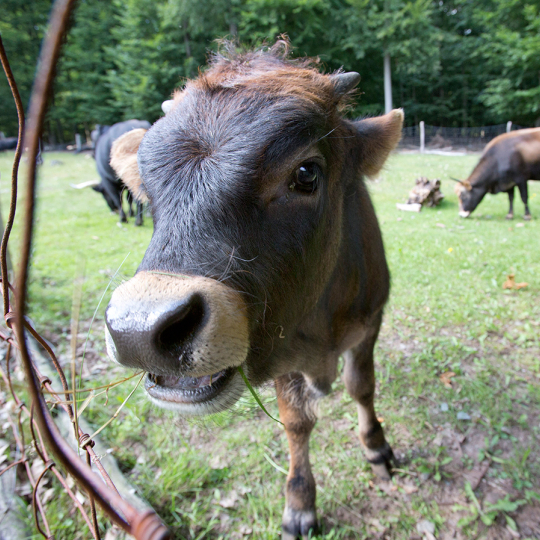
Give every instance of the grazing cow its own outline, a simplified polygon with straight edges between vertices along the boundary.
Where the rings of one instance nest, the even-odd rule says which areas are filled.
[[[339,114],[360,78],[356,73],[321,74],[309,60],[289,60],[286,41],[278,41],[272,48],[237,53],[231,45],[212,59],[210,69],[189,82],[164,109],[169,111],[142,137],[135,132],[124,135],[113,151],[115,167],[124,164],[123,181],[135,192],[142,190],[149,201],[154,221],[154,234],[136,275],[116,289],[106,311],[106,340],[109,357],[125,366],[146,371],[145,389],[153,403],[187,416],[215,413],[233,405],[245,389],[242,372],[254,386],[275,380],[280,415],[289,441],[290,457],[282,538],[306,537],[316,525],[316,490],[308,456],[309,437],[315,423],[314,402],[328,393],[337,374],[338,357],[344,355],[344,384],[358,406],[360,437],[368,460],[379,477],[388,478],[393,455],[374,410],[375,383],[373,353],[389,291],[389,275],[379,226],[363,177],[376,175],[400,139],[403,115],[400,109],[380,117],[349,122]]]
[[[460,216],[466,218],[471,214],[488,192],[494,194],[501,192],[509,193],[509,212],[505,218],[513,220],[514,187],[518,187],[525,209],[524,219],[530,221],[531,217],[528,205],[528,195],[527,180],[540,180],[540,127],[515,131],[498,136],[489,143],[484,150],[479,162],[467,180],[461,181],[456,185],[455,190],[459,198]]]
[[[122,193],[124,189],[124,185],[111,167],[110,163],[111,149],[114,141],[127,132],[136,129],[150,129],[150,123],[146,121],[134,120],[128,120],[128,121],[117,123],[112,126],[99,126],[92,132],[92,136],[95,146],[95,154],[96,164],[101,180],[100,184],[93,187],[94,191],[101,192],[111,210],[115,211],[119,211],[121,223],[127,221],[122,204]],[[142,225],[143,219],[142,202],[137,201],[137,214],[135,225]],[[128,191],[127,197],[130,217],[132,214],[132,194]]]

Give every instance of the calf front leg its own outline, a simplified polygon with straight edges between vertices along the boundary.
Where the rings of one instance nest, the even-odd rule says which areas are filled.
[[[143,203],[136,201],[136,208],[137,212],[135,224],[137,226],[142,226],[143,224]]]
[[[316,488],[309,461],[309,438],[315,423],[315,417],[310,408],[309,398],[304,377],[298,373],[293,373],[281,377],[276,380],[276,387],[280,417],[285,427],[290,453],[290,463],[286,486],[286,504],[283,516],[282,527],[282,540],[292,540],[298,537],[309,538],[310,530],[314,532],[316,528]]]
[[[506,219],[512,220],[514,216],[513,212],[513,208],[514,194],[515,186],[514,186],[508,190],[507,191],[509,199],[509,211],[506,217]]]
[[[530,220],[531,216],[528,205],[528,188],[527,181],[518,184],[518,186],[520,193],[521,198],[523,203],[525,207],[525,211],[524,220]]]
[[[382,427],[376,416],[374,406],[375,381],[373,355],[373,350],[379,332],[380,318],[378,323],[371,329],[364,341],[344,354],[345,361],[344,372],[344,382],[348,392],[357,403],[359,424],[359,435],[367,459],[371,466],[374,473],[380,478],[386,480],[390,479],[391,473],[391,464],[394,459],[392,449],[386,441]]]

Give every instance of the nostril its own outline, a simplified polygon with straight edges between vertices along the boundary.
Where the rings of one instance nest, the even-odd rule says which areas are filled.
[[[197,331],[202,325],[205,315],[204,302],[202,298],[199,294],[193,294],[174,310],[170,314],[164,322],[157,334],[156,346],[163,352],[172,353],[177,357],[182,351],[185,344]]]

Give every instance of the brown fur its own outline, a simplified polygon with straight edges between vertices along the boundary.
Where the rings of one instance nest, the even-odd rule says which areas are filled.
[[[130,191],[135,199],[143,203],[149,201],[142,187],[142,181],[139,174],[137,159],[137,151],[142,140],[147,130],[143,129],[135,129],[124,134],[113,143],[111,150],[111,159],[110,164],[118,176]]]
[[[525,129],[513,131],[499,135],[487,144],[482,153],[483,155],[494,146],[500,143],[509,139],[520,138],[532,138],[540,141],[540,128],[528,128],[530,129]],[[529,137],[530,134],[533,137]]]
[[[316,70],[317,61],[287,59],[288,44],[282,41],[266,50],[220,53],[213,58],[209,69],[174,94],[172,109],[148,132],[139,149],[139,165],[154,212],[156,227],[138,276],[158,269],[201,276],[196,293],[210,299],[212,278],[245,295],[249,324],[249,350],[243,367],[253,385],[275,380],[279,409],[289,443],[290,456],[282,539],[308,536],[316,526],[316,488],[309,461],[309,438],[316,421],[315,400],[331,391],[340,355],[345,357],[344,383],[357,405],[360,439],[368,460],[379,477],[388,478],[392,454],[374,409],[375,382],[373,352],[388,295],[390,279],[380,231],[363,177],[377,175],[400,138],[403,113],[400,109],[383,116],[354,122],[343,119],[339,114],[347,104],[352,85],[336,83],[335,75],[325,75]],[[310,192],[295,188],[298,171],[315,163],[321,172],[320,186]],[[129,282],[123,286],[131,301],[148,305],[146,288],[130,287]],[[115,155],[117,171],[138,153],[134,144],[127,153]],[[225,268],[219,261],[225,245],[235,247]],[[204,324],[193,331],[193,341],[197,345],[199,332],[206,335]],[[166,370],[150,354],[144,360],[159,365],[148,368]],[[126,354],[126,365],[142,361]],[[215,303],[206,301],[210,315]],[[162,280],[175,282],[175,275]],[[120,303],[117,295],[110,303]],[[229,367],[219,364],[211,369]]]

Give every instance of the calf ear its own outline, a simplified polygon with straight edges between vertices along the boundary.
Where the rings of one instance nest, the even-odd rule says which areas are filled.
[[[130,191],[134,198],[140,202],[147,202],[148,200],[141,177],[140,177],[137,160],[137,152],[143,137],[147,130],[140,128],[129,131],[114,141],[111,150],[111,157],[110,164],[118,176]]]
[[[404,114],[402,109],[394,109],[389,113],[382,116],[366,119],[355,122],[359,144],[361,173],[370,177],[377,175],[382,168],[389,154],[397,145],[401,137],[402,126],[404,118]]]

